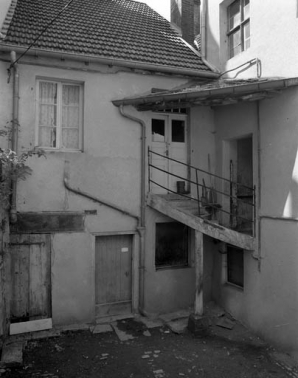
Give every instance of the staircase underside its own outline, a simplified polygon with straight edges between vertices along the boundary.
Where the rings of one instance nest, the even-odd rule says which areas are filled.
[[[179,222],[184,224],[193,229],[220,241],[233,245],[246,250],[255,250],[255,240],[252,236],[240,233],[220,225],[210,220],[204,219],[204,214],[198,214],[198,206],[196,201],[173,194],[162,195],[154,194],[149,194],[147,204],[154,209],[172,218]]]

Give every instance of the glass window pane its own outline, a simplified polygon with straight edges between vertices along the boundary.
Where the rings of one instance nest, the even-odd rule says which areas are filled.
[[[184,143],[185,141],[185,122],[181,120],[172,120],[172,142],[177,142]]]
[[[62,147],[65,148],[74,149],[78,149],[79,147],[79,130],[77,129],[73,129],[63,128],[62,131]]]
[[[79,86],[69,85],[63,85],[62,90],[62,99],[63,105],[79,105],[79,100],[80,88]]]
[[[230,53],[230,57],[232,57],[240,53],[241,51],[241,35],[240,30],[235,31],[237,32],[232,33],[229,37]]]
[[[57,146],[56,141],[56,128],[52,127],[40,127],[39,130],[39,146],[44,147],[50,147],[54,148]]]
[[[229,246],[227,250],[227,276],[228,282],[232,283],[238,286],[243,287],[244,285],[244,270],[243,251],[238,248]]]
[[[240,4],[240,0],[237,0],[229,6],[228,10],[229,12],[229,30],[231,30],[240,24],[241,19]]]
[[[245,0],[244,2],[243,15],[243,19],[245,20],[249,18],[250,16],[250,4],[249,0]]]
[[[244,23],[243,29],[244,39],[244,50],[248,49],[250,46],[250,24],[248,21],[245,25]]]
[[[165,121],[161,119],[152,119],[152,141],[157,142],[165,142]]]
[[[155,257],[155,261],[156,267],[162,267],[187,266],[188,262],[188,227],[180,223],[172,222],[167,223],[156,223]]]
[[[43,104],[57,104],[57,83],[41,82],[39,84],[39,102]]]

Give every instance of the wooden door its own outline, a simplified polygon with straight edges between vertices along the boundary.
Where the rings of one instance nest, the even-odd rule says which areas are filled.
[[[185,181],[185,189],[188,186],[186,181],[188,177],[188,170],[186,165],[180,164],[181,163],[187,164],[187,142],[186,121],[185,117],[176,115],[170,118],[169,131],[169,157],[180,162],[172,161],[170,159],[169,166],[169,171],[177,176],[169,176],[169,187],[173,192],[177,191],[177,181]]]
[[[132,285],[132,235],[113,235],[111,236],[100,236],[96,237],[95,259],[95,287],[96,309],[96,316],[101,317],[113,315],[121,315],[131,313]]]
[[[185,181],[188,177],[188,171],[187,166],[166,158],[168,157],[183,163],[187,164],[187,142],[186,121],[186,117],[181,115],[157,115],[152,118],[151,125],[151,150],[159,155],[153,153],[151,156],[151,163],[153,166],[150,170],[150,177],[153,182],[151,184],[151,192],[158,194],[177,191],[177,181]],[[177,176],[169,175],[167,172],[174,174]]]
[[[11,268],[11,304],[10,308],[11,318],[11,323],[16,322],[42,319],[51,317],[51,264],[50,235],[39,234],[24,235],[12,234],[10,238]]]

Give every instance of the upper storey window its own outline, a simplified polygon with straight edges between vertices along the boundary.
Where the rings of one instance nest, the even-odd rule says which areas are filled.
[[[250,47],[250,0],[235,0],[228,8],[228,28],[229,50],[229,57],[231,58],[246,50]]]
[[[38,146],[49,149],[58,150],[80,150],[82,147],[82,95],[83,90],[82,85],[78,84],[64,82],[43,80],[38,80],[37,85],[37,142]]]

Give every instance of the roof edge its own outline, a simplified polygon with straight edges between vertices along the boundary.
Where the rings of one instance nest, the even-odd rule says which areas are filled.
[[[3,24],[1,25],[0,26],[1,38],[5,38],[10,25],[12,19],[15,11],[18,0],[11,0],[10,4],[7,11],[6,15],[3,20]]]
[[[213,72],[188,69],[180,68],[172,66],[165,66],[156,64],[152,64],[144,63],[136,61],[130,61],[118,59],[108,58],[100,56],[87,55],[65,52],[54,51],[42,49],[31,48],[27,53],[27,55],[32,55],[46,57],[58,58],[62,60],[66,59],[79,61],[99,63],[124,67],[145,70],[178,75],[195,77],[200,78],[208,78],[215,79],[219,77],[219,74]],[[16,45],[12,45],[0,43],[0,51],[9,52],[14,51],[17,53],[22,53],[28,49],[25,47],[21,47]]]
[[[256,83],[248,83],[246,84],[220,88],[206,89],[197,90],[192,92],[175,93],[171,93],[170,91],[162,93],[158,93],[154,95],[150,95],[131,98],[125,98],[117,100],[112,101],[113,105],[118,107],[122,105],[131,105],[133,106],[149,104],[155,102],[163,102],[176,101],[180,99],[187,100],[203,98],[207,96],[218,95],[245,94],[256,92],[265,91],[272,91],[280,89],[284,89],[288,88],[292,86],[298,86],[298,77],[294,77],[290,78],[286,78]]]
[[[186,41],[181,37],[180,36],[181,41],[195,53],[198,57],[202,59],[203,63],[210,69],[214,72],[220,74],[221,72],[220,70],[206,60],[202,55],[202,54]]]

